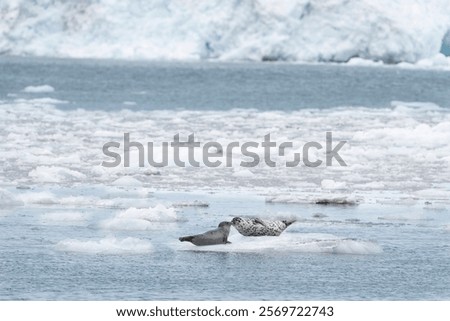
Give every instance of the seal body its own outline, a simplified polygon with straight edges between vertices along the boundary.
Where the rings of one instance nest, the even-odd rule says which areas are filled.
[[[231,223],[237,229],[239,233],[245,236],[278,236],[290,225],[296,221],[294,220],[279,220],[273,221],[256,218],[248,218],[234,217]]]
[[[227,239],[229,235],[231,224],[230,222],[221,222],[218,227],[218,228],[204,233],[190,236],[181,237],[178,239],[182,242],[186,242],[184,241],[190,242],[197,246],[201,246],[221,244],[225,244],[230,243]]]

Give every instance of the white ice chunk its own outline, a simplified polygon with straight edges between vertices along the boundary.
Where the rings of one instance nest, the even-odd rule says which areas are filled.
[[[55,90],[52,86],[48,85],[40,85],[36,86],[28,86],[23,89],[23,92],[32,93],[50,93],[55,91]]]

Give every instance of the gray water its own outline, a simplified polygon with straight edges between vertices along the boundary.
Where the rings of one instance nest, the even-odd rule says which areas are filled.
[[[290,110],[302,108],[321,108],[343,106],[386,107],[394,100],[432,102],[443,107],[449,107],[450,97],[450,80],[449,73],[436,70],[412,70],[389,67],[368,67],[332,65],[299,65],[276,63],[257,64],[224,63],[183,63],[94,60],[48,59],[0,57],[0,98],[4,98],[9,93],[14,93],[31,84],[57,84],[57,90],[51,97],[71,102],[59,108],[82,108],[86,109],[99,108],[108,110],[121,108],[136,109],[175,109],[182,108],[206,110],[220,110],[234,108],[254,108],[264,110]],[[124,101],[136,102],[137,106],[123,106]],[[23,92],[22,97],[30,97]]]
[[[172,204],[177,202],[198,200],[209,203],[209,207],[184,207],[178,209],[181,220],[173,223],[159,223],[151,230],[107,230],[98,225],[102,220],[110,219],[127,207],[89,205],[85,203],[66,205],[51,202],[27,203],[22,206],[2,206],[0,213],[0,299],[7,300],[358,300],[450,300],[450,212],[446,203],[436,206],[420,201],[413,205],[397,204],[362,204],[355,206],[327,206],[315,204],[273,204],[265,202],[264,195],[234,191],[176,192],[172,190],[157,190],[147,198],[150,204]],[[0,100],[49,96],[70,102],[56,106],[61,109],[75,108],[112,110],[123,109],[229,109],[233,107],[286,110],[343,106],[387,107],[392,100],[432,102],[446,108],[450,99],[450,73],[441,71],[326,65],[180,63],[39,59],[0,57]],[[330,235],[337,239],[329,248],[298,250],[293,246],[260,249],[256,245],[244,251],[205,249],[178,242],[178,236],[200,233],[215,227],[217,223],[240,215],[267,217],[295,217],[299,220],[283,233],[293,239],[310,235],[309,244],[316,245],[318,235]],[[133,237],[152,242],[153,250],[147,253],[96,253],[58,250],[57,244],[63,240],[101,240],[109,237],[122,238]],[[30,184],[25,190],[1,183],[2,187],[19,197],[29,191],[51,191],[58,197],[70,195],[100,195],[92,185],[80,183],[65,184]],[[90,214],[84,222],[49,222],[41,219],[44,214],[72,212]],[[377,245],[382,251],[339,251],[337,245],[343,240],[352,240],[359,245],[369,242]],[[55,93],[31,95],[20,91],[26,86],[48,84],[56,88]],[[233,229],[231,240],[238,243],[237,232]],[[136,105],[123,105],[124,101],[133,101]],[[262,246],[271,240],[261,239]]]
[[[183,223],[167,224],[162,228],[152,231],[115,231],[115,237],[131,236],[151,240],[156,248],[154,252],[147,254],[89,254],[55,251],[54,244],[63,238],[93,239],[108,236],[111,232],[96,228],[95,221],[109,216],[113,209],[77,208],[96,215],[88,227],[83,226],[47,225],[39,221],[39,212],[56,210],[47,208],[17,209],[1,220],[1,279],[0,298],[18,300],[97,300],[101,299],[110,300],[436,300],[449,299],[450,232],[438,229],[439,224],[448,219],[448,213],[428,211],[418,207],[384,206],[335,207],[331,206],[266,204],[262,197],[179,193],[154,195],[161,200],[199,199],[210,202],[210,207],[205,209],[193,208],[184,209],[182,215],[189,220]],[[214,227],[218,221],[237,215],[265,215],[279,212],[299,214],[303,218],[284,233],[328,233],[339,236],[375,240],[383,249],[382,253],[364,255],[297,252],[283,249],[246,252],[215,252],[213,245],[210,251],[198,251],[194,245],[181,247],[176,238]],[[424,219],[417,221],[383,221],[376,218],[385,213],[405,214],[410,212],[425,213]],[[323,218],[313,218],[313,213],[327,215]]]

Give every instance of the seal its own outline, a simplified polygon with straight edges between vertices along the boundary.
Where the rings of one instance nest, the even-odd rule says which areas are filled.
[[[178,239],[182,242],[186,242],[184,241],[190,242],[197,246],[203,246],[210,245],[223,244],[232,243],[227,240],[230,232],[231,223],[224,221],[219,224],[217,229],[211,230],[204,233],[190,236],[181,237]]]
[[[290,225],[296,221],[294,220],[279,220],[273,221],[265,220],[257,218],[247,218],[235,217],[231,222],[234,227],[236,228],[239,233],[245,236],[278,236]]]

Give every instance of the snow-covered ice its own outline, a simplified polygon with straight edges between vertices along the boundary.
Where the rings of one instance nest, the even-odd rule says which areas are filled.
[[[179,244],[173,245],[180,250],[210,251],[219,252],[251,252],[255,253],[276,252],[322,253],[339,254],[378,254],[383,252],[382,248],[375,242],[359,240],[340,238],[333,235],[323,234],[305,233],[301,234],[285,232],[278,237],[246,237],[236,233],[229,238],[232,244],[216,245],[218,246],[195,247],[188,243]]]
[[[436,58],[444,38],[450,26],[450,7],[445,0],[310,0],[200,1],[172,0],[148,1],[140,0],[125,4],[106,0],[74,2],[70,1],[56,1],[51,4],[46,0],[7,0],[0,3],[0,54],[70,57],[183,60],[212,60],[268,61],[277,60],[319,62],[325,61],[363,63],[355,58],[390,63],[402,62],[448,66],[448,59]]]

